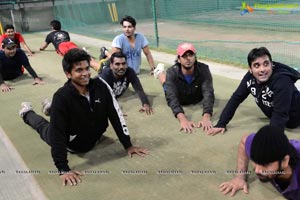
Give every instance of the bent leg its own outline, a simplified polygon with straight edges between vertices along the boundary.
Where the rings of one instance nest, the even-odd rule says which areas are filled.
[[[50,130],[49,132],[50,123],[45,119],[39,115],[37,115],[34,111],[30,111],[26,113],[23,118],[24,122],[30,126],[35,130],[36,130],[39,135],[40,135],[41,139],[45,141],[47,144],[51,146],[50,139]]]

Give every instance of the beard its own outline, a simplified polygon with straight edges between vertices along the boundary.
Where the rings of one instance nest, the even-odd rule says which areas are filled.
[[[191,66],[186,67],[188,66],[183,66],[182,64],[182,66],[186,71],[187,69],[187,71],[192,69],[193,65]]]
[[[118,77],[120,77],[124,76],[127,70],[128,69],[123,69],[125,70],[117,70],[113,71],[114,75]]]
[[[283,171],[280,165],[277,170],[264,173],[260,174],[262,173],[256,173],[257,176],[260,181],[264,183],[269,182],[274,179],[283,174],[284,173],[284,169]]]
[[[271,181],[272,179],[273,181],[273,178],[260,174],[256,174],[260,182],[266,183]]]

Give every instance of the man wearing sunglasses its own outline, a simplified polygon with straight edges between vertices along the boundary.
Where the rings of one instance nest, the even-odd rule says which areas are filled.
[[[17,46],[15,42],[11,39],[9,38],[5,38],[2,42],[2,50],[0,50],[0,86],[1,92],[9,92],[14,88],[4,82],[4,80],[11,80],[23,75],[24,71],[24,67],[34,79],[33,85],[40,84],[44,83],[43,82],[38,76],[30,64],[28,58],[24,52],[20,49],[15,47],[17,47]]]

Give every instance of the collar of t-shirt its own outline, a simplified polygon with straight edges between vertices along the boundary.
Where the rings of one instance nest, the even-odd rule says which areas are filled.
[[[186,80],[189,85],[191,84],[193,79],[193,75],[184,75],[185,80]]]

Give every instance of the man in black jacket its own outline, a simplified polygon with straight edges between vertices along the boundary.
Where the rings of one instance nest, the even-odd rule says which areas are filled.
[[[109,119],[120,141],[126,150],[129,156],[135,153],[141,156],[148,154],[146,149],[132,146],[130,139],[128,130],[120,108],[112,93],[111,89],[105,82],[100,79],[90,79],[91,74],[90,69],[90,56],[83,50],[75,48],[65,54],[62,62],[64,71],[68,79],[64,86],[59,89],[54,95],[51,107],[50,117],[51,119],[50,123],[42,117],[33,112],[30,102],[23,102],[21,109],[19,114],[27,124],[37,131],[42,139],[51,146],[51,153],[55,164],[60,174],[63,184],[75,185],[82,180],[78,176],[82,174],[78,171],[71,171],[68,165],[67,152],[78,153],[86,152],[92,149],[108,127],[108,119]]]
[[[238,107],[248,96],[250,93],[255,98],[255,102],[262,111],[270,120],[270,124],[284,129],[285,127],[290,128],[297,128],[300,124],[300,93],[296,88],[295,83],[300,77],[300,73],[292,68],[283,64],[277,62],[273,62],[271,55],[265,47],[253,48],[248,55],[248,60],[249,70],[244,77],[238,87],[229,100],[224,109],[216,126],[208,131],[208,134],[213,135],[220,133],[224,133],[227,125],[234,115],[235,112]]]
[[[193,44],[184,42],[186,43],[180,43],[177,49],[177,57],[175,65],[169,68],[165,75],[163,65],[159,64],[154,71],[154,76],[157,77],[163,86],[168,105],[172,110],[176,118],[178,118],[180,125],[180,131],[184,131],[188,133],[193,132],[194,127],[202,127],[206,131],[212,128],[211,119],[215,96],[214,98],[214,93],[212,77],[209,68],[206,64],[197,61],[196,54],[196,50]],[[201,101],[203,102],[203,109],[202,120],[197,124],[187,119],[184,113],[184,111],[181,105],[195,104]]]

